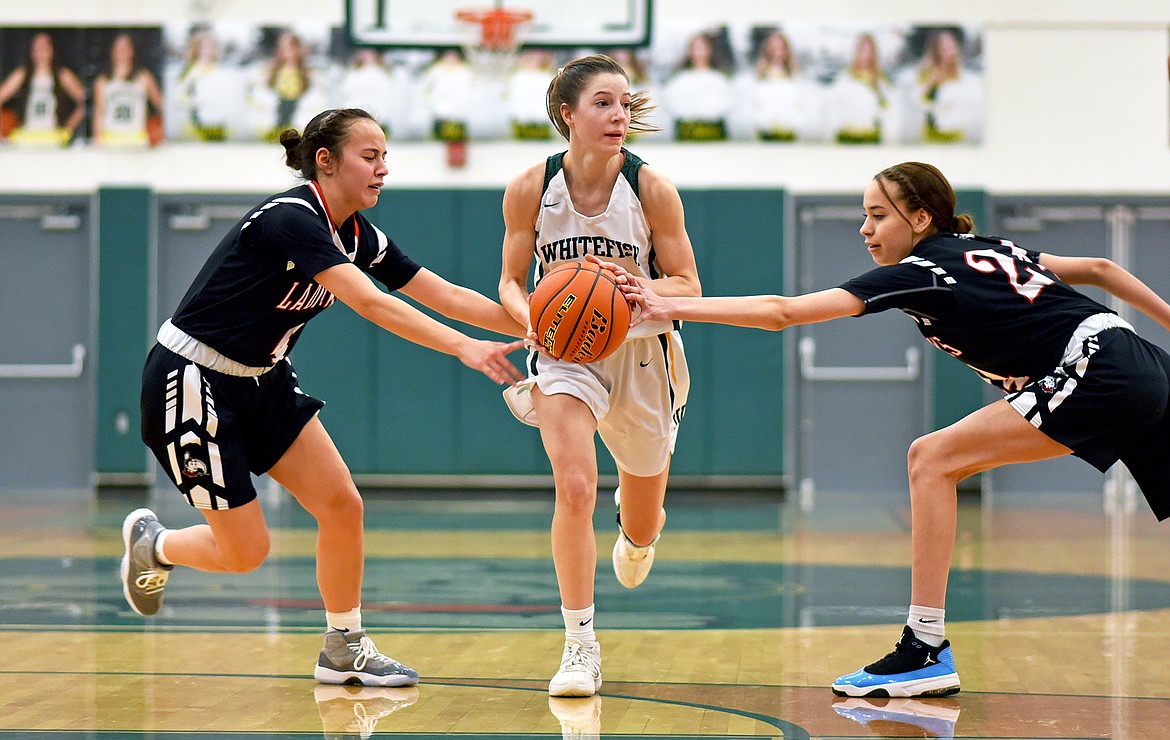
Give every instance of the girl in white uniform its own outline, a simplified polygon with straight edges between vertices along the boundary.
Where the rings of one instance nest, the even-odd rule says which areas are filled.
[[[147,68],[137,66],[134,42],[128,33],[119,33],[111,44],[110,69],[97,77],[94,89],[94,139],[104,146],[145,146],[152,143],[148,131],[148,119],[152,112],[156,115],[163,109],[164,104],[157,79]]]
[[[31,38],[27,64],[13,70],[0,84],[0,138],[5,136],[15,143],[37,145],[66,145],[71,141],[85,114],[85,89],[77,75],[70,69],[57,62],[53,38],[46,32],[38,32]],[[12,118],[10,131],[8,119]]]
[[[654,544],[665,521],[664,500],[670,460],[690,381],[676,324],[666,322],[642,322],[615,353],[597,363],[573,364],[534,351],[529,360],[530,379],[505,397],[519,419],[538,426],[552,467],[556,498],[552,526],[552,546],[566,630],[562,664],[548,687],[553,696],[591,696],[601,688],[600,650],[594,629],[594,577],[597,555],[592,519],[597,493],[597,462],[593,437],[598,432],[618,467],[619,534],[613,553],[615,573],[622,584],[633,589],[650,572]],[[622,147],[628,132],[649,129],[643,120],[650,107],[645,96],[630,93],[628,77],[620,65],[608,56],[592,55],[568,63],[550,82],[547,97],[550,120],[569,144],[568,150],[526,169],[509,184],[503,200],[505,227],[500,295],[502,305],[535,336],[529,323],[527,277],[535,254],[537,280],[554,265],[593,257],[621,266],[623,278],[653,285],[655,292],[696,297],[701,291],[681,201],[673,183]]]

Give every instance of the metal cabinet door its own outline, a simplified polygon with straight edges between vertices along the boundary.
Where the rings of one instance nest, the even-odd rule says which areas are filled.
[[[156,200],[158,211],[157,221],[158,225],[155,309],[154,326],[159,325],[172,314],[206,260],[232,225],[263,199],[264,195],[223,194],[219,195],[159,195]]]
[[[0,262],[4,267],[0,290],[0,489],[88,488],[93,456],[94,378],[87,353],[92,344],[92,205],[85,197],[7,196],[0,199]]]
[[[1120,206],[1110,215],[1121,221],[1118,225],[1119,232],[1128,235],[1128,268],[1144,282],[1166,300],[1170,300],[1170,207],[1162,205],[1137,204],[1128,206]],[[1132,312],[1128,318],[1139,334],[1170,352],[1170,332],[1142,313]]]
[[[899,502],[907,501],[906,454],[911,442],[927,430],[927,346],[912,320],[897,310],[854,319],[845,319],[789,329],[795,379],[793,385],[796,427],[793,431],[795,476],[805,509],[811,508],[814,491],[819,505],[830,502],[825,493],[862,493]],[[857,197],[843,198],[798,198],[795,203],[798,226],[794,251],[796,284],[789,292],[805,293],[833,287],[875,266],[858,232],[863,214]]]
[[[1052,254],[1109,257],[1109,232],[1104,209],[1098,203],[1070,198],[1014,198],[995,199],[992,206],[993,228],[996,234],[1012,240],[1024,248]],[[1076,498],[1091,506],[1098,502],[1103,483],[1101,473],[1077,458],[1065,457],[1051,460],[1002,467],[985,473],[985,492],[1000,504],[1009,504],[1008,498],[1020,493],[1026,498],[1018,503],[1025,504],[1037,493],[1062,493],[1062,503],[1071,506]],[[1084,287],[1082,292],[1108,305],[1108,297],[1100,290]],[[1002,398],[1002,393],[989,386],[986,397],[990,401]]]

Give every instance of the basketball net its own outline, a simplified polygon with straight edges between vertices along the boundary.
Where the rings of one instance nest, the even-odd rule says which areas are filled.
[[[534,16],[532,11],[494,7],[482,9],[464,9],[456,12],[456,17],[468,30],[464,47],[468,63],[483,77],[501,82],[514,67],[519,43],[517,32],[521,26],[531,21]]]

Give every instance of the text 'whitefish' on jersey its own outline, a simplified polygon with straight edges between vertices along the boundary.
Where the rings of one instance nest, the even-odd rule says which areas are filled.
[[[600,235],[589,235],[564,238],[537,246],[546,262],[577,259],[591,254],[603,259],[632,259],[637,261],[640,251],[640,246],[611,239]]]

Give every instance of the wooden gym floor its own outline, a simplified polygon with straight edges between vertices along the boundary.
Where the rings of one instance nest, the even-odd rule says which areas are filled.
[[[84,492],[7,491],[0,494],[0,682],[0,736],[31,739],[392,737],[399,738],[661,737],[666,738],[1152,738],[1170,735],[1170,535],[1144,508],[1111,518],[1092,506],[992,510],[973,501],[963,504],[947,618],[964,690],[957,696],[930,700],[837,699],[826,686],[838,675],[884,655],[898,638],[909,592],[907,512],[902,503],[837,502],[833,510],[802,513],[779,495],[671,492],[667,525],[649,581],[633,592],[618,586],[608,564],[615,531],[606,495],[598,509],[598,628],[603,647],[604,685],[599,699],[550,700],[545,689],[563,642],[548,541],[551,493],[384,492],[368,497],[365,622],[380,648],[421,671],[418,689],[367,689],[320,686],[310,676],[320,646],[321,612],[313,577],[313,523],[287,497],[265,496],[275,544],[269,562],[252,574],[212,576],[182,569],[173,573],[162,614],[145,620],[127,609],[117,577],[122,516],[147,503],[171,526],[198,521],[176,494],[160,489],[145,499],[94,496]]]

